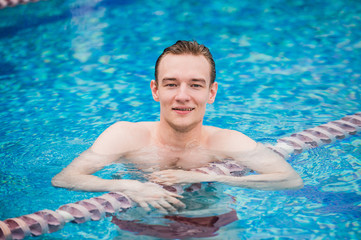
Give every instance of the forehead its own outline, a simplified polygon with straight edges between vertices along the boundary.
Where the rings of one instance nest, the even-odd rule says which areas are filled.
[[[181,54],[181,55],[170,54],[166,54],[161,60],[158,67],[158,76],[160,80],[164,77],[174,77],[178,76],[187,77],[202,77],[210,81],[211,66],[207,59],[202,55]],[[167,76],[169,75],[175,75],[173,76]]]

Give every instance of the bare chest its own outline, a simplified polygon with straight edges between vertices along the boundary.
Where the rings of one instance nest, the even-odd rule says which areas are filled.
[[[137,165],[140,168],[145,170],[149,168],[157,169],[161,170],[168,169],[182,169],[187,170],[202,167],[206,165],[211,162],[214,162],[221,159],[220,156],[217,156],[209,151],[202,149],[198,149],[176,150],[169,149],[149,148],[136,151],[130,153],[125,156],[126,160]]]

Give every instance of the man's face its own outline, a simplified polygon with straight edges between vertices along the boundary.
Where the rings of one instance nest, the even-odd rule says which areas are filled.
[[[160,102],[161,110],[161,121],[165,121],[174,129],[181,132],[189,131],[198,125],[202,125],[207,103],[213,103],[217,92],[217,83],[213,83],[210,87],[211,78],[210,77],[211,70],[210,65],[206,58],[201,55],[197,56],[186,54],[181,55],[167,54],[162,59],[158,67],[158,84],[154,80],[150,83],[154,100]]]

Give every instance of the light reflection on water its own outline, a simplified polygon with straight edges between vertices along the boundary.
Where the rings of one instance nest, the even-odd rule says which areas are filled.
[[[148,85],[153,76],[154,61],[164,47],[180,39],[195,39],[209,46],[216,60],[218,81],[220,85],[216,103],[209,108],[204,123],[241,131],[258,141],[274,143],[278,138],[358,112],[361,108],[360,71],[360,4],[356,1],[263,1],[257,3],[244,1],[198,1],[160,2],[65,1],[46,1],[0,10],[0,47],[2,54],[0,69],[0,117],[2,121],[0,128],[0,184],[0,220],[46,209],[55,209],[62,204],[100,195],[96,193],[71,192],[63,189],[54,189],[50,184],[50,179],[79,154],[88,148],[100,133],[108,126],[118,120],[133,121],[153,121],[158,119],[158,105],[152,101]],[[266,192],[225,187],[224,191],[235,198],[239,221],[219,229],[219,234],[225,239],[257,239],[282,236],[293,239],[335,238],[356,239],[360,236],[360,148],[360,134],[334,144],[311,150],[288,160],[305,180],[305,188],[297,191]],[[39,238],[112,239],[119,235],[135,237],[125,232],[118,233],[116,227],[107,220],[79,225],[68,225],[60,232]],[[109,177],[126,169],[122,166],[112,165],[99,174]],[[131,169],[128,177],[135,177],[139,171]],[[217,195],[225,186],[217,186]]]

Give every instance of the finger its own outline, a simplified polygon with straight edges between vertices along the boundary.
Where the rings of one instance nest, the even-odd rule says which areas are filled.
[[[151,176],[147,178],[149,179],[147,180],[155,182],[156,181],[160,180],[161,179],[155,176]]]
[[[157,171],[159,172],[154,172],[149,175],[153,176],[161,176],[163,173],[163,171]]]
[[[166,180],[158,178],[154,178],[150,180],[154,183],[155,183],[163,185],[165,185]]]
[[[169,192],[167,197],[179,198],[183,198],[184,197],[180,195],[173,192],[171,192],[167,191]]]
[[[149,206],[146,202],[141,201],[137,203],[145,210],[145,211],[150,212],[151,210]]]
[[[167,180],[160,180],[155,182],[157,182],[157,183],[162,185],[171,186],[175,184],[174,182],[170,182]]]
[[[169,212],[158,203],[159,202],[153,201],[149,201],[149,204],[156,209],[163,213],[167,213]]]
[[[148,179],[152,179],[157,178],[159,177],[153,173],[152,175],[151,173],[148,177]]]
[[[174,176],[175,173],[177,173],[176,170],[172,170],[168,169],[170,170],[164,170],[156,172],[154,172],[150,175],[162,177],[167,177],[167,176],[169,177]]]
[[[163,199],[162,198],[159,202],[159,203],[163,208],[167,209],[167,211],[171,212],[175,212],[178,210],[169,203],[167,201]]]
[[[173,180],[174,182],[175,178],[175,177],[163,175],[159,175],[157,176],[150,176],[148,179],[152,181],[158,182],[171,181]]]
[[[184,203],[176,198],[171,197],[167,197],[166,200],[173,205],[179,208],[185,208],[186,206]]]
[[[159,175],[153,176],[153,178],[167,180],[176,180],[176,177],[172,175],[165,174],[161,174]]]

